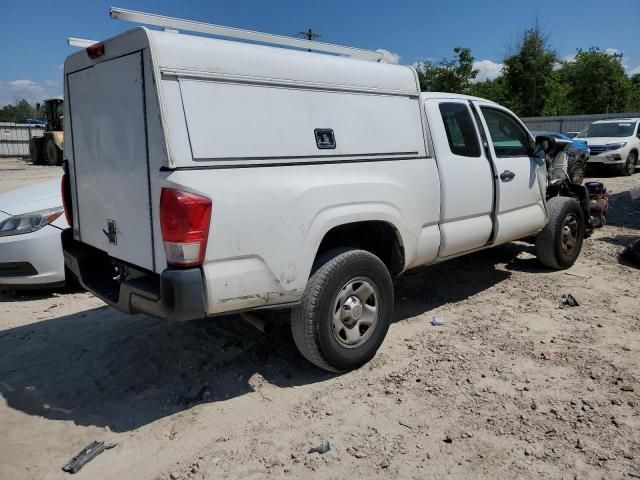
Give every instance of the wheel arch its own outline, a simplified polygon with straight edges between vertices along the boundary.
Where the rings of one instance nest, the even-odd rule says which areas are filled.
[[[316,264],[316,260],[329,251],[344,248],[353,248],[365,250],[377,256],[386,266],[392,277],[399,275],[404,270],[406,261],[405,246],[401,233],[395,224],[387,220],[376,220],[363,220],[351,221],[334,225],[325,232],[315,251],[314,262],[311,269],[310,274],[320,266]]]

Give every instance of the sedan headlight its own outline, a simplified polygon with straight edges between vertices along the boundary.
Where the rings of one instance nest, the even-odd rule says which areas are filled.
[[[49,209],[13,216],[6,219],[0,222],[0,237],[5,236],[24,234],[36,231],[51,223],[63,214],[65,208],[61,207],[58,207]]]
[[[606,150],[608,151],[613,150],[617,150],[624,147],[626,145],[626,141],[622,143],[610,144],[606,145],[605,151]]]

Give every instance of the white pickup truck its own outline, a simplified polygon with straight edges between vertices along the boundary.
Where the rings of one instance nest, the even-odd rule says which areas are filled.
[[[63,234],[65,261],[85,288],[121,311],[185,320],[264,308],[289,308],[295,344],[307,359],[322,368],[339,371],[360,367],[375,355],[393,319],[393,278],[408,270],[537,234],[537,253],[543,264],[558,269],[571,267],[581,250],[588,210],[584,209],[583,188],[548,181],[544,156],[521,121],[507,109],[487,100],[445,93],[421,93],[416,72],[411,67],[142,28],[134,29],[69,56],[64,65],[66,164],[63,191],[71,228]],[[545,140],[547,154],[555,142]]]

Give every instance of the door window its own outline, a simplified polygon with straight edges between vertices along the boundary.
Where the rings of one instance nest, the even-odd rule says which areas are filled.
[[[496,109],[485,107],[481,107],[489,132],[494,149],[497,157],[529,156],[529,136],[519,123],[510,115],[502,111]]]
[[[467,106],[461,103],[441,103],[439,106],[451,152],[456,155],[471,157],[480,157],[480,146],[475,127]]]

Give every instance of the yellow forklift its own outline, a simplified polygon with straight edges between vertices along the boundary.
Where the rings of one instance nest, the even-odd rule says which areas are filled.
[[[63,158],[63,148],[64,144],[63,129],[63,100],[55,98],[44,100],[44,104],[46,125],[45,132],[42,137],[32,137],[29,144],[29,151],[31,159],[34,164],[38,164],[45,163],[51,165],[61,165]],[[40,112],[41,105],[36,103],[36,109]]]

